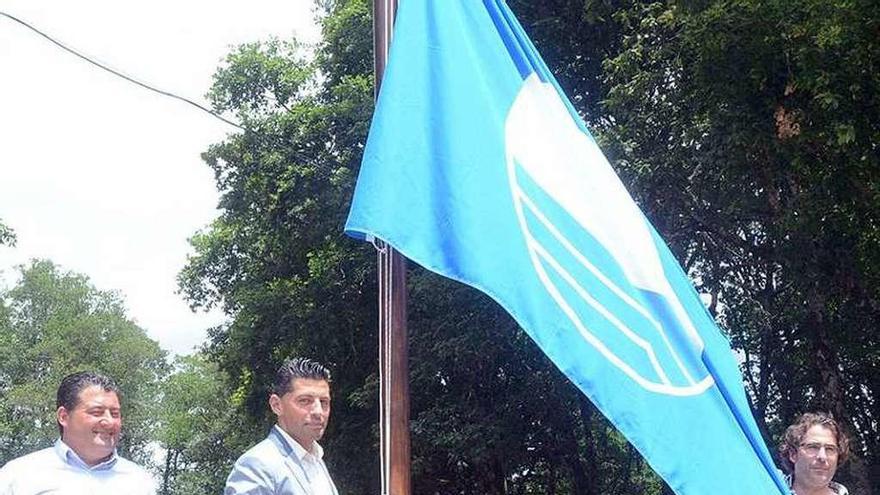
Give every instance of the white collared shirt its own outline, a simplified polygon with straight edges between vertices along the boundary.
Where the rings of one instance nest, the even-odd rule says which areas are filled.
[[[277,425],[275,427],[281,435],[285,442],[291,447],[293,454],[298,458],[310,485],[313,495],[333,495],[332,483],[329,474],[323,461],[323,449],[316,441],[313,445],[314,454],[309,452]]]
[[[155,495],[156,489],[155,480],[141,467],[113,453],[108,460],[94,466],[89,466],[67,445],[59,439],[53,446],[12,460],[0,469],[0,495],[62,494],[67,495],[109,495],[113,494],[140,495]]]

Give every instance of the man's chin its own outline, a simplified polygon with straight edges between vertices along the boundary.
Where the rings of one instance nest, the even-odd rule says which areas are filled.
[[[825,470],[811,470],[810,473],[811,484],[815,486],[826,486],[831,480],[833,476],[832,472]]]
[[[96,446],[103,447],[111,450],[115,449],[118,442],[118,437],[114,435],[102,434],[96,434],[94,437],[94,442]]]

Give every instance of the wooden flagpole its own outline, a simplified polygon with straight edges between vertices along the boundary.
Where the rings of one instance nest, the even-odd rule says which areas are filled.
[[[380,415],[380,454],[382,495],[411,495],[409,413],[409,381],[407,324],[406,261],[404,257],[385,243],[378,243],[379,309]],[[374,66],[376,97],[378,97],[379,89],[387,61],[397,4],[397,0],[373,0],[374,28]]]

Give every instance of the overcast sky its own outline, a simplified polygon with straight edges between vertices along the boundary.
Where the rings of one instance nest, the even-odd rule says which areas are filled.
[[[170,352],[185,354],[204,341],[206,329],[223,321],[221,314],[192,313],[176,291],[175,278],[190,251],[187,239],[217,216],[217,194],[210,169],[200,160],[200,153],[235,129],[188,105],[148,92],[77,59],[24,27],[0,16],[0,219],[17,233],[16,247],[0,247],[0,285],[10,287],[16,279],[15,266],[36,258],[47,258],[69,270],[87,275],[100,290],[117,290],[124,296],[129,316]],[[311,0],[156,0],[149,2],[124,2],[113,0],[0,0],[0,11],[18,17],[76,49],[131,76],[202,103],[216,68],[232,46],[273,36],[317,41]]]

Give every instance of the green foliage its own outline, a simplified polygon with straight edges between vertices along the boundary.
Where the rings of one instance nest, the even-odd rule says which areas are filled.
[[[95,289],[84,276],[62,271],[49,261],[35,261],[21,269],[21,280],[11,289],[0,293],[0,390],[0,464],[20,455],[52,444],[58,435],[55,413],[55,394],[62,377],[75,371],[88,370],[104,373],[116,380],[122,392],[124,435],[119,449],[123,455],[141,462],[149,462],[147,445],[152,437],[155,411],[152,399],[157,393],[157,384],[165,369],[163,352],[137,325],[127,318],[118,295]]]
[[[415,268],[410,273],[409,317],[412,388],[413,473],[415,493],[655,493],[659,482],[634,451],[594,408],[590,402],[564,377],[501,307],[473,289]]]
[[[215,74],[212,91],[207,96],[217,111],[235,111],[239,117],[246,119],[248,115],[272,110],[277,107],[286,108],[297,95],[303,91],[311,73],[310,69],[297,55],[301,48],[295,42],[289,43],[274,40],[264,44],[254,43],[241,46],[237,51],[226,58],[226,67]]]
[[[179,358],[175,360],[172,373],[165,377],[160,386],[161,398],[158,409],[156,438],[165,453],[165,462],[161,470],[162,487],[160,492],[164,495],[178,494],[182,495],[213,494],[222,492],[225,481],[224,473],[228,473],[233,463],[254,434],[253,427],[238,414],[232,403],[232,394],[226,382],[226,378],[215,365],[199,354]]]
[[[0,246],[7,245],[14,246],[16,242],[16,237],[14,231],[3,223],[4,222],[0,221]]]

